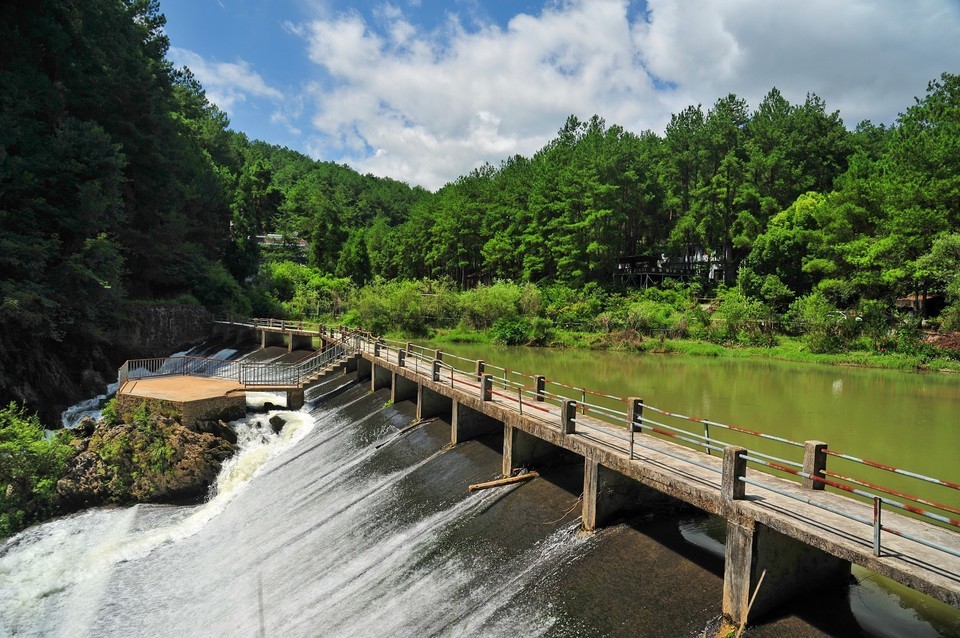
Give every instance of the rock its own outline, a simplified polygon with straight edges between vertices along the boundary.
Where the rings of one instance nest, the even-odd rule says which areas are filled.
[[[84,417],[74,428],[76,434],[88,438],[93,434],[97,426],[97,421],[89,417]]]
[[[65,475],[57,484],[57,493],[67,507],[84,507],[109,502],[167,502],[205,496],[220,470],[222,464],[235,450],[233,442],[211,432],[199,432],[188,429],[172,418],[152,414],[148,423],[139,425],[123,424],[111,426],[101,421],[86,442],[86,449],[80,450],[69,462]],[[225,435],[233,431],[213,422],[214,427]]]
[[[232,445],[236,445],[238,441],[238,437],[236,431],[227,423],[219,419],[218,424],[218,430],[217,434],[222,438],[228,440]]]
[[[275,434],[279,434],[282,430],[287,421],[278,415],[275,415],[269,419],[269,423],[272,429]]]

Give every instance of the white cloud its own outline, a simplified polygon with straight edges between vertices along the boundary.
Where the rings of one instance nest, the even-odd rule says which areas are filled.
[[[280,91],[268,85],[247,61],[227,62],[210,61],[192,51],[171,46],[170,56],[179,64],[188,66],[204,87],[209,100],[228,114],[237,102],[245,102],[248,97],[268,98],[278,102],[285,97]]]
[[[754,106],[773,85],[793,102],[801,102],[808,91],[817,93],[851,125],[865,118],[890,123],[940,72],[960,69],[960,10],[953,0],[843,0],[648,0],[646,12],[633,11],[627,0],[571,0],[547,3],[538,15],[517,14],[503,27],[493,24],[465,27],[453,13],[431,31],[410,22],[396,3],[382,6],[367,23],[356,11],[289,27],[307,40],[310,59],[324,70],[309,93],[307,108],[312,124],[310,152],[320,158],[347,161],[361,170],[435,188],[487,161],[496,163],[515,153],[530,155],[552,138],[571,112],[584,119],[595,113],[632,131],[662,131],[671,114],[690,104],[709,104],[732,91]]]

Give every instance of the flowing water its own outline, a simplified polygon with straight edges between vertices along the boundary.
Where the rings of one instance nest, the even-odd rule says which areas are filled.
[[[584,538],[578,535],[582,466],[548,468],[533,482],[469,494],[466,485],[494,478],[500,470],[499,437],[485,437],[448,449],[449,425],[435,420],[398,437],[414,417],[411,403],[387,404],[388,395],[339,375],[308,394],[308,405],[299,412],[273,411],[235,422],[242,441],[238,454],[225,464],[212,495],[203,505],[97,508],[30,528],[0,545],[0,636],[511,636],[696,636],[720,612],[723,522],[680,505],[663,505]],[[858,584],[816,601],[800,601],[749,631],[747,636],[960,636],[960,614],[955,610],[901,591],[862,573]],[[289,421],[278,437],[265,422],[274,413]]]

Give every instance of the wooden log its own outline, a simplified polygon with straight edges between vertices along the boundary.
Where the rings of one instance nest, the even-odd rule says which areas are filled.
[[[519,482],[528,480],[539,476],[537,472],[531,470],[531,472],[519,475],[482,483],[474,484],[469,485],[468,490],[470,492]]]

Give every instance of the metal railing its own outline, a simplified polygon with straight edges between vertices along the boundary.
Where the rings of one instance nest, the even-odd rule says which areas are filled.
[[[226,360],[187,356],[128,360],[118,371],[118,379],[121,386],[128,381],[169,376],[194,376],[235,381],[246,386],[296,387],[308,382],[326,367],[356,352],[359,347],[358,338],[352,334],[347,334],[326,348],[295,363],[257,362],[248,362],[240,360]]]
[[[753,449],[740,457],[756,471],[749,477],[738,477],[742,482],[875,526],[874,553],[881,554],[880,532],[887,532],[957,556],[959,551],[880,523],[882,506],[897,508],[921,520],[952,529],[960,528],[960,504],[954,506],[928,497],[918,496],[826,468],[826,456],[842,459],[849,464],[880,469],[946,489],[952,498],[960,500],[960,484],[942,480],[835,451],[820,442],[804,442],[707,419],[684,415],[647,404],[638,399],[621,397],[576,386],[409,343],[389,341],[364,332],[361,348],[374,355],[399,363],[418,374],[468,392],[488,392],[491,398],[511,405],[527,416],[559,423],[563,431],[591,437],[634,460],[643,448],[709,471],[721,478],[723,451],[729,447],[758,447],[750,441],[763,441],[763,451]],[[806,496],[826,488],[837,496],[853,496],[874,506],[873,518],[850,516],[840,509]],[[764,479],[764,475],[802,482],[802,490],[785,490]],[[669,441],[683,447],[668,449],[656,441]],[[811,457],[810,448],[818,445],[822,455]],[[779,447],[784,451],[772,455],[766,448]]]

